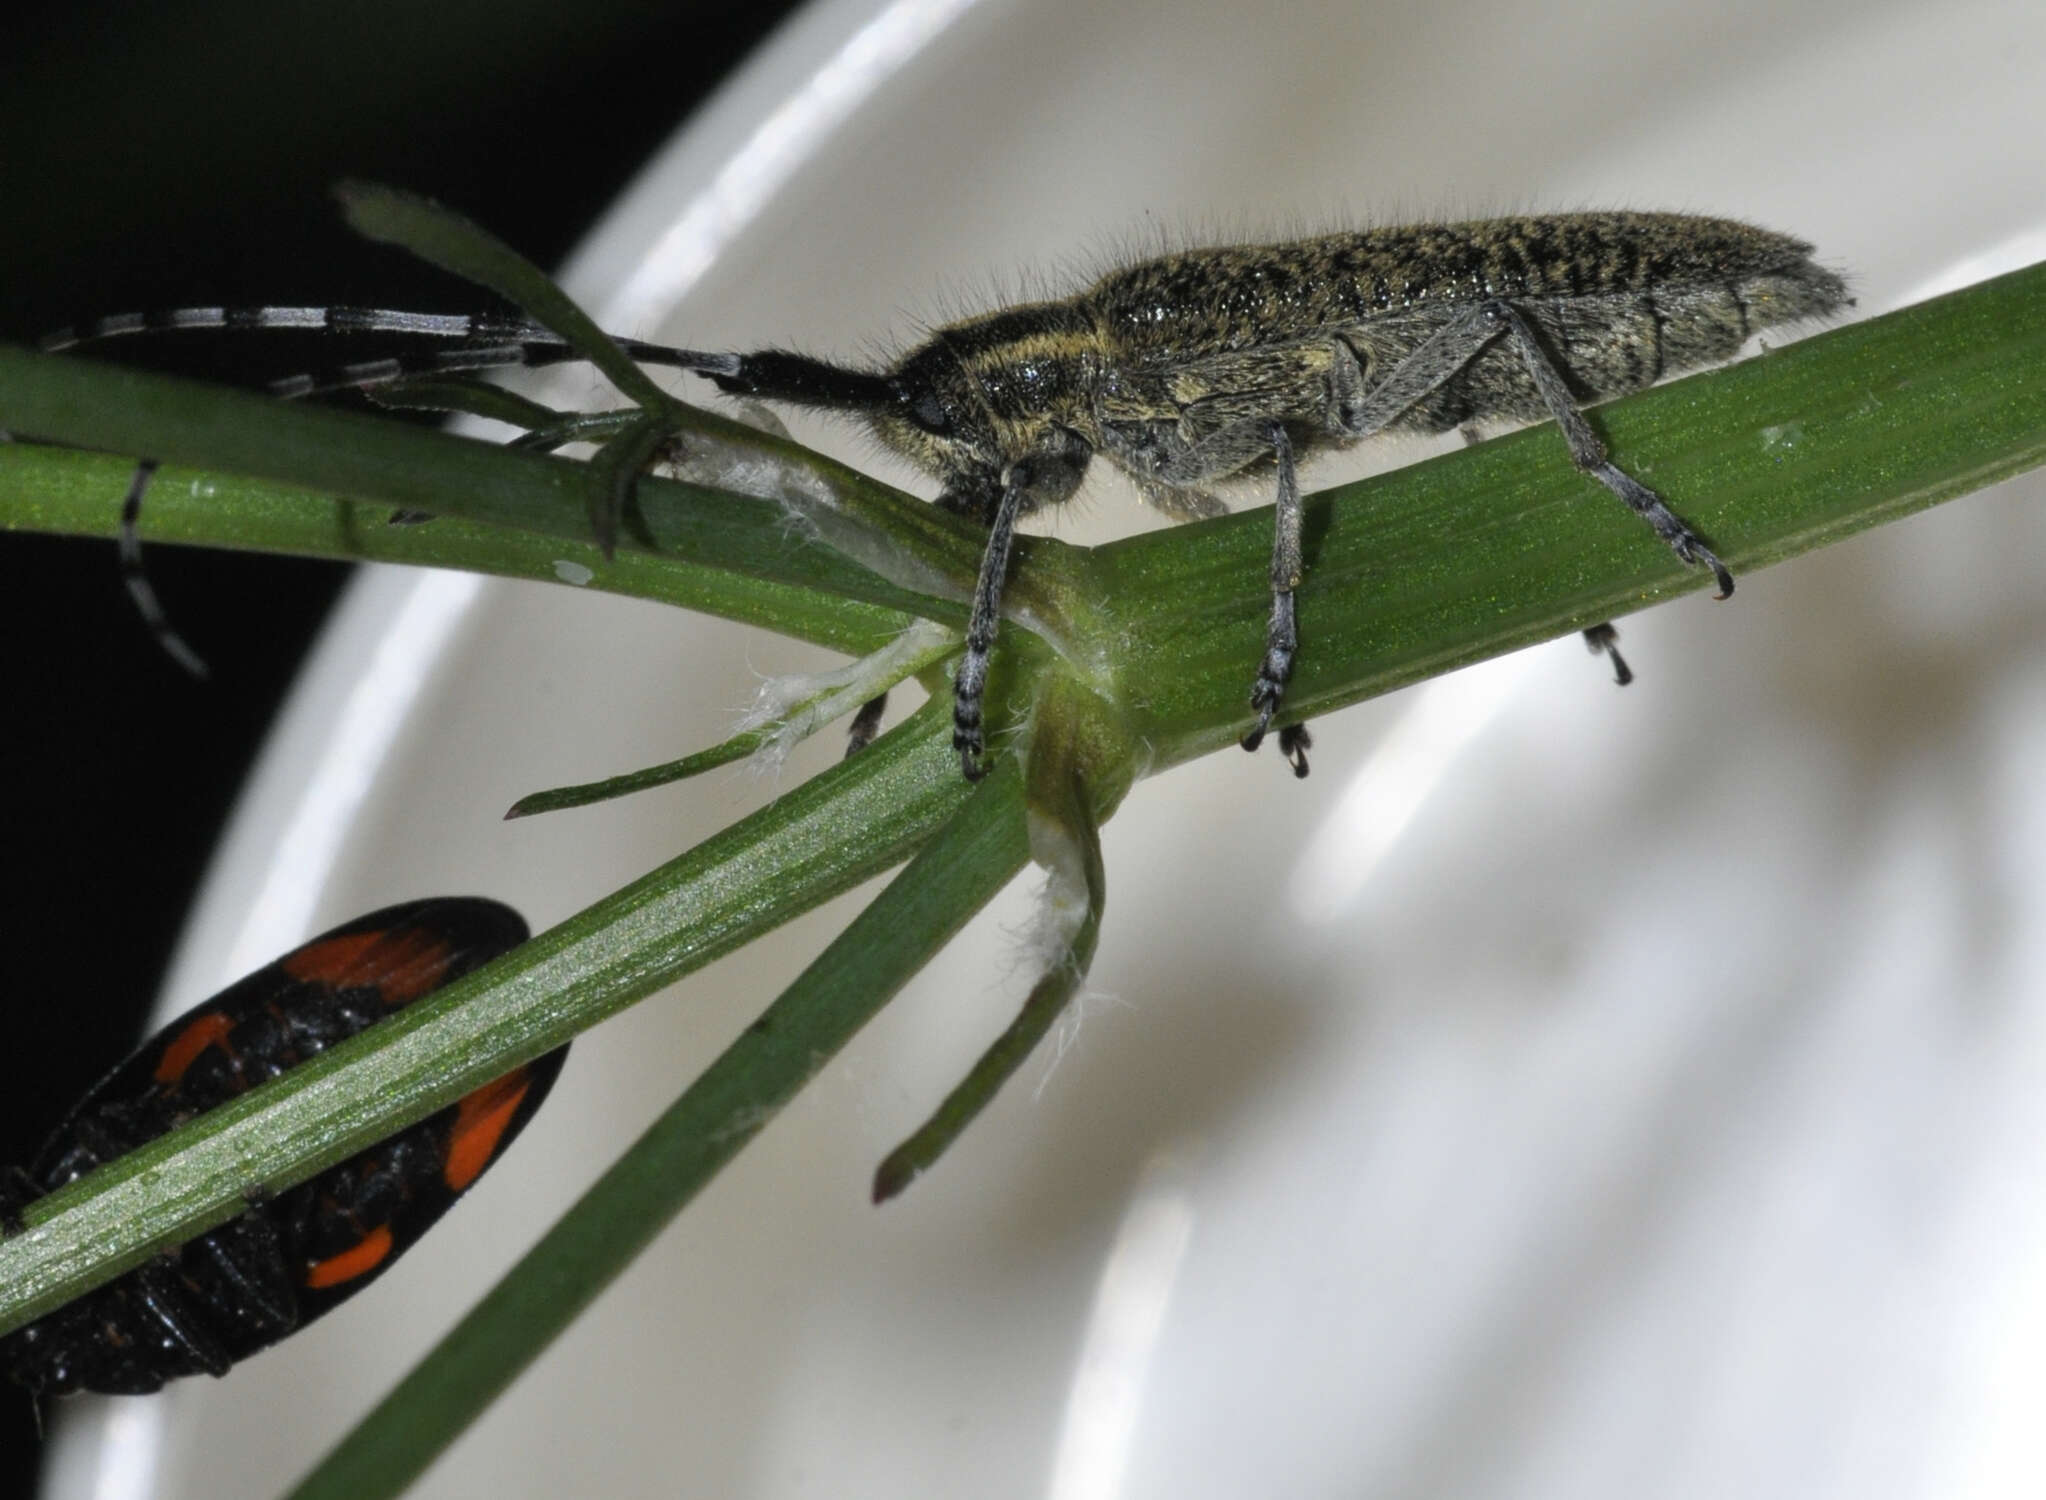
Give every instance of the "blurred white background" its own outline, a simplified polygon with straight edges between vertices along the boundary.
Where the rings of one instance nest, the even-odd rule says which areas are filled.
[[[1566,640],[1320,722],[1314,778],[1297,786],[1274,756],[1221,755],[1139,786],[1107,831],[1109,913],[1083,1014],[932,1174],[884,1211],[867,1205],[868,1174],[1012,1016],[1029,876],[968,931],[420,1486],[421,1495],[1012,1496],[2035,1496],[2046,1483],[2046,982],[2046,675],[2039,479],[2027,479],[1743,581],[1731,604],[1695,597],[1623,623],[1632,689]],[[1350,222],[1606,205],[1726,213],[1802,234],[1852,277],[1865,314],[2046,254],[2043,10],[2014,4],[1300,4],[1281,10],[1149,0],[834,0],[804,13],[675,141],[571,270],[572,286],[616,331],[716,348],[780,343],[846,357],[911,337],[921,321],[1075,276],[1152,237],[1274,236]],[[500,824],[520,793],[666,759],[722,736],[762,675],[823,664],[819,653],[723,625],[576,592],[383,572],[356,584],[232,830],[168,1003],[187,1004],[326,922],[415,894],[477,890],[550,925],[775,793],[740,770],[603,809]],[[373,1295],[221,1382],[67,1410],[61,1495],[266,1496],[300,1473],[850,917],[850,897],[581,1041],[553,1101],[504,1166]],[[1057,531],[1084,541],[1151,523],[1129,491],[1098,479]],[[798,434],[866,463],[875,457],[845,429],[802,422]],[[830,734],[785,774],[828,762]]]

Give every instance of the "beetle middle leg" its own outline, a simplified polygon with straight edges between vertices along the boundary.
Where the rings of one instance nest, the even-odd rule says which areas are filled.
[[[1127,410],[1101,422],[1104,454],[1131,474],[1148,501],[1178,519],[1197,519],[1224,512],[1227,508],[1200,486],[1205,481],[1237,473],[1270,454],[1277,471],[1271,610],[1266,643],[1249,700],[1258,720],[1240,742],[1247,751],[1259,749],[1281,700],[1299,648],[1294,596],[1302,575],[1302,509],[1292,440],[1284,420],[1252,415],[1271,406],[1271,392],[1230,390],[1176,407],[1161,399],[1151,410]],[[1312,742],[1303,724],[1281,727],[1279,747],[1299,778],[1308,775],[1306,752]]]

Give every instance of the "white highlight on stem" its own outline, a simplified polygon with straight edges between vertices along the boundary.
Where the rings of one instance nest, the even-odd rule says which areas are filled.
[[[698,433],[691,433],[666,468],[679,481],[770,501],[781,508],[790,533],[830,548],[899,587],[938,598],[965,599],[971,583],[952,578],[906,551],[899,540],[873,523],[849,513],[835,482],[800,457],[784,455]]]
[[[774,734],[753,753],[748,762],[758,772],[778,771],[793,748],[824,725],[847,714],[959,647],[960,633],[928,621],[916,621],[885,647],[838,669],[817,674],[791,674],[766,680],[735,728],[739,734],[777,724]]]
[[[1039,977],[1070,961],[1073,944],[1088,914],[1087,856],[1072,827],[1033,810],[1026,815],[1028,842],[1032,861],[1047,872],[1033,914],[1022,935],[1022,959]]]
[[[1016,969],[1026,974],[1031,989],[1062,968],[1076,971],[1078,962],[1074,949],[1091,911],[1087,877],[1087,853],[1073,828],[1035,810],[1025,814],[1032,861],[1047,872],[1029,918],[1019,936]],[[1085,996],[1075,992],[1060,1018],[1054,1034],[1052,1055],[1037,1084],[1034,1096],[1039,1098],[1078,1034]],[[1074,973],[1076,987],[1081,975]]]

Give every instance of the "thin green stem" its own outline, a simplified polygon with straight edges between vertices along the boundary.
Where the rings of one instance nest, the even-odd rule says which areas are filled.
[[[958,648],[959,638],[952,632],[926,624],[901,632],[885,646],[857,662],[832,672],[773,681],[763,686],[761,697],[769,706],[748,711],[747,720],[754,724],[715,746],[663,764],[590,783],[553,788],[524,796],[505,813],[507,820],[584,806],[683,780],[779,744],[783,752],[818,729],[886,693],[907,678],[935,666]]]
[[[871,1192],[876,1204],[897,1196],[944,1154],[1032,1053],[1069,1006],[1089,970],[1097,946],[1106,893],[1105,871],[1090,787],[1077,757],[1041,740],[1034,746],[1029,765],[1031,850],[1034,862],[1050,871],[1040,915],[1044,937],[1056,945],[1017,1016],[923,1125],[886,1156],[875,1172]]]
[[[1005,762],[925,845],[912,862],[627,1152],[558,1224],[293,1492],[293,1500],[374,1500],[403,1490],[884,1005],[1024,864],[1028,854],[1020,774]]]
[[[627,398],[651,413],[673,413],[678,406],[550,278],[498,238],[455,211],[422,196],[380,184],[350,180],[335,190],[350,226],[369,239],[398,246],[443,269],[492,290],[564,340],[600,369]]]
[[[588,464],[437,432],[373,415],[269,398],[0,344],[0,429],[27,437],[272,482],[296,503],[329,506],[347,500],[468,520],[579,544],[592,539],[585,504],[592,478]],[[619,549],[753,576],[940,619],[963,621],[980,548],[973,526],[823,459],[814,459],[818,505],[841,501],[915,517],[903,556],[914,563],[918,588],[889,582],[835,549],[814,545],[781,504],[653,477],[641,477]],[[35,483],[37,448],[23,447],[14,456],[29,490],[0,493],[0,528],[95,534],[110,520],[126,483],[99,501],[106,518]],[[776,446],[779,441],[705,412],[694,414],[718,444]],[[211,539],[237,544],[235,518],[223,514]]]

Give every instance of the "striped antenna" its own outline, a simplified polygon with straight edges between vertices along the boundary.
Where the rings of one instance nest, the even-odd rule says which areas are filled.
[[[514,368],[534,368],[581,361],[581,354],[551,330],[525,320],[488,315],[434,314],[375,308],[262,306],[246,308],[187,307],[108,316],[54,332],[41,341],[45,352],[66,352],[115,338],[201,331],[221,332],[276,331],[345,335],[374,334],[447,340],[457,348],[349,364],[321,374],[298,374],[268,383],[269,392],[284,399],[296,399],[352,390],[370,390],[409,378]],[[733,357],[620,338],[614,340],[632,360],[643,364],[713,373],[730,371]]]
[[[147,628],[168,655],[194,677],[204,681],[210,674],[206,663],[171,624],[146,573],[139,535],[139,521],[143,497],[158,467],[156,460],[146,459],[139,462],[133,474],[122,506],[118,534],[118,551],[123,582]]]
[[[340,306],[268,306],[241,308],[195,306],[107,316],[53,332],[40,342],[46,352],[61,353],[117,338],[195,332],[290,332],[339,335],[366,334],[446,340],[454,346],[429,352],[346,364],[319,375],[299,374],[267,383],[270,394],[289,401],[348,391],[372,391],[407,379],[580,362],[583,356],[557,334],[528,320],[487,315],[455,315]],[[124,500],[118,530],[118,551],[123,582],[150,633],[178,664],[200,680],[209,676],[205,661],[174,629],[148,577],[139,534],[140,507],[158,464],[146,459],[137,465]],[[709,354],[621,338],[615,342],[638,363],[729,375],[738,363],[730,354]],[[429,518],[420,512],[399,512],[392,522],[408,523]]]

